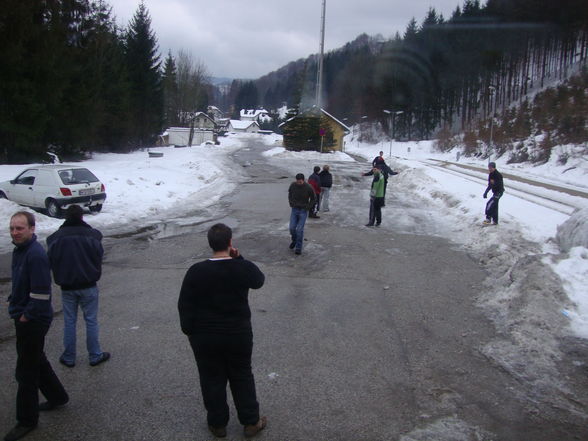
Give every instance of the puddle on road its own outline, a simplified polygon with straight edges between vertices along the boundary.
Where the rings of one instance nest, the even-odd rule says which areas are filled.
[[[202,234],[206,229],[201,226],[218,222],[222,222],[233,228],[238,224],[237,220],[229,217],[217,218],[205,217],[193,217],[191,218],[180,218],[162,222],[143,227],[133,231],[106,235],[107,238],[120,239],[129,238],[141,241],[151,241],[193,233]]]

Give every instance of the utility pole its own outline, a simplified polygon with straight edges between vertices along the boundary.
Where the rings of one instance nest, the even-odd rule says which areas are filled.
[[[323,61],[324,53],[325,20],[326,4],[326,0],[322,0],[322,5],[321,27],[320,38],[320,45],[318,66],[317,73],[316,99],[316,106],[320,114],[321,106],[322,82]]]

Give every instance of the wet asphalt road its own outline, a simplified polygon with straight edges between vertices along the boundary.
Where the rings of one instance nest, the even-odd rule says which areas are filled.
[[[302,162],[284,170],[260,157],[260,148],[253,146],[234,153],[234,176],[240,183],[235,193],[223,199],[217,206],[198,209],[193,222],[183,220],[126,237],[106,238],[106,255],[101,290],[101,339],[103,350],[112,352],[112,360],[97,367],[88,367],[81,324],[78,333],[78,362],[73,370],[56,363],[61,349],[62,316],[57,314],[46,343],[46,352],[71,396],[69,406],[41,416],[39,428],[24,439],[32,441],[115,440],[213,440],[207,429],[195,364],[186,338],[180,333],[176,305],[181,281],[189,265],[210,256],[204,233],[211,224],[223,221],[234,228],[234,243],[245,257],[259,264],[267,279],[264,288],[250,292],[255,341],[253,362],[262,414],[268,415],[269,424],[259,440],[498,440],[503,441],[588,439],[588,430],[576,420],[527,400],[521,384],[480,355],[479,348],[496,335],[494,329],[473,302],[482,289],[486,275],[473,258],[442,238],[396,230],[392,221],[394,210],[403,210],[389,196],[381,229],[365,228],[369,182],[357,177],[365,167],[352,163],[333,164],[335,180],[330,212],[307,222],[305,247],[300,257],[289,251],[287,189],[296,171],[309,171],[313,165]],[[0,323],[0,368],[2,408],[0,430],[7,432],[14,423],[14,340],[4,313]],[[227,439],[243,439],[242,430],[232,409]],[[0,279],[9,277],[9,256],[0,256]],[[2,295],[9,284],[2,283]]]

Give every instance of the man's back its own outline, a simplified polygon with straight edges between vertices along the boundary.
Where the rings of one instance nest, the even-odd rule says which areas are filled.
[[[48,254],[55,280],[58,285],[79,289],[93,286],[101,278],[103,250],[101,242],[102,234],[97,230],[84,223],[67,225],[67,221],[54,233],[47,238]]]
[[[251,332],[251,325],[250,320],[251,314],[248,302],[248,289],[257,289],[264,285],[265,276],[253,262],[238,257],[233,259],[206,260],[195,264],[189,269],[183,281],[178,304],[181,326],[184,333],[190,335],[200,332],[206,332],[227,334],[247,332]]]

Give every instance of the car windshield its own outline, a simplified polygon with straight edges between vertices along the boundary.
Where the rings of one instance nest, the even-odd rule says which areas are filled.
[[[65,184],[72,184],[87,183],[98,182],[98,178],[90,171],[84,168],[76,168],[70,169],[59,170],[58,173],[64,185]]]

